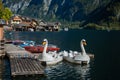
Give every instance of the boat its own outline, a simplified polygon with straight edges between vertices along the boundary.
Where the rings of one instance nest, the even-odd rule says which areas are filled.
[[[33,46],[24,46],[25,50],[26,50],[32,53],[42,53],[44,48],[44,46],[42,45],[35,45]],[[52,51],[57,51],[57,52],[61,49],[59,48],[55,45],[50,44],[50,46],[49,44],[46,50],[47,52]]]
[[[40,63],[43,64],[43,63],[47,65],[53,65],[58,63],[62,61],[63,60],[63,56],[58,53],[56,52],[58,51],[53,51],[47,52],[48,42],[48,40],[46,39],[44,39],[42,45],[43,43],[44,48],[43,49],[42,55],[40,55],[38,56],[38,60],[42,62]]]
[[[23,48],[27,46],[34,46],[35,45],[35,41],[29,40],[31,41],[25,41],[22,43],[18,45]]]
[[[12,44],[16,45],[23,44],[25,42],[22,40],[14,40],[13,39]]]
[[[59,53],[63,53],[63,59],[71,63],[78,64],[89,64],[90,60],[89,54],[88,56],[85,50],[84,45],[86,45],[86,40],[84,39],[82,39],[80,43],[81,48],[82,52],[72,51],[70,49],[69,53],[68,51],[63,51]]]
[[[66,26],[66,28],[64,28],[64,31],[68,31],[69,30]]]

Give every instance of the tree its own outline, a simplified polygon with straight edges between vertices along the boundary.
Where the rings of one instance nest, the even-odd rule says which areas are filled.
[[[12,13],[10,9],[8,8],[4,8],[4,7],[1,0],[0,1],[0,19],[2,19],[9,20],[9,19],[12,15]]]
[[[12,13],[9,8],[5,8],[3,11],[3,14],[1,18],[7,20],[9,20],[12,15]]]
[[[4,8],[1,0],[0,1],[0,19],[2,15],[2,13]]]

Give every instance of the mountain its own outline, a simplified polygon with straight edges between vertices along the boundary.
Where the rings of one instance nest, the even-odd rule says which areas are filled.
[[[13,14],[18,14],[30,17],[36,18],[40,18],[48,20],[53,19],[51,20],[57,19],[65,21],[75,22],[77,21],[81,22],[82,27],[83,26],[86,25],[90,23],[93,23],[101,25],[107,24],[107,26],[111,26],[108,23],[112,21],[119,22],[120,16],[120,1],[118,0],[3,0],[3,4],[7,7],[8,7],[15,13]]]

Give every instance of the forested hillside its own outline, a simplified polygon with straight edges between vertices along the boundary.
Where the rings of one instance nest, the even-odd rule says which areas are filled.
[[[118,29],[120,25],[119,23],[120,21],[120,1],[118,0],[3,0],[4,5],[12,10],[14,14],[19,14],[25,16],[37,18],[41,19],[48,20],[52,21],[59,20],[66,23],[66,22],[71,25],[68,26],[75,27],[75,23],[80,27],[91,28],[104,29],[108,28],[113,29],[113,28]]]

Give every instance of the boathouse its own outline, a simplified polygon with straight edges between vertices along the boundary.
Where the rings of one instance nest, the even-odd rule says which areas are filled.
[[[61,22],[46,22],[43,21],[39,22],[39,27],[37,28],[43,31],[58,31],[61,24],[59,23]]]
[[[17,16],[13,16],[10,21],[10,22],[12,26],[15,31],[27,31],[32,30],[30,29],[36,30],[36,26],[38,25],[37,21],[34,19],[32,19],[27,17]]]

